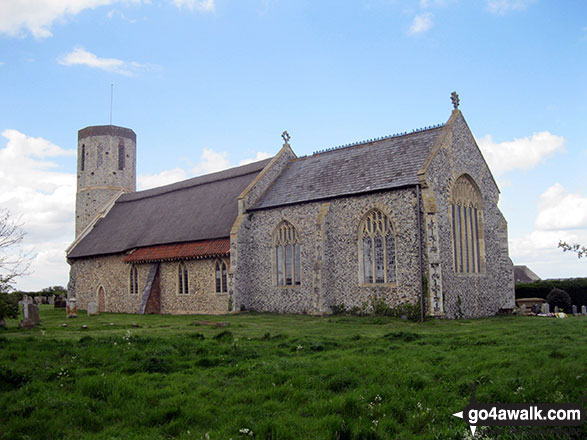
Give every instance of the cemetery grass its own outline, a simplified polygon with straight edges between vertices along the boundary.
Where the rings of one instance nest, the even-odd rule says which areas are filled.
[[[432,320],[417,324],[386,317],[320,317],[250,313],[215,317],[108,314],[66,320],[64,310],[41,305],[41,326],[31,330],[17,329],[18,320],[8,320],[8,329],[0,331],[0,439],[209,439],[351,439],[469,439],[466,423],[450,414],[463,410],[471,396],[470,383],[476,386],[476,398],[483,402],[530,403],[578,402],[587,389],[587,316],[558,319],[513,316],[461,321]],[[500,428],[487,429],[475,438],[518,439],[587,438],[584,426],[573,430],[525,428],[516,433]],[[230,322],[229,328],[190,325],[195,319]]]

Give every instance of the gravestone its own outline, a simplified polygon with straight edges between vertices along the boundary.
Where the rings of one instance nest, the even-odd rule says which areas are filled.
[[[42,303],[42,297],[40,296],[35,296],[33,300],[34,300],[34,304],[38,305]]]
[[[42,296],[44,297],[41,297],[41,303],[44,304],[48,304],[48,298],[46,296]]]
[[[560,311],[558,306],[555,306],[554,309],[554,313],[559,313],[559,311]]]
[[[98,315],[98,304],[95,302],[89,302],[87,308],[87,312],[88,316]]]
[[[549,314],[550,312],[550,308],[549,303],[543,303],[542,306],[541,310],[543,314]]]
[[[40,324],[40,318],[38,306],[30,303],[26,303],[23,307],[23,320],[18,324],[22,328],[26,328],[30,329],[35,327],[35,326]]]
[[[66,308],[66,302],[64,298],[58,295],[55,297],[54,304],[54,308]]]
[[[576,305],[572,305],[572,313],[575,317],[576,316],[578,315],[577,311],[577,307]]]
[[[519,314],[523,316],[527,314],[527,308],[525,304],[522,304],[522,306],[520,308]]]
[[[66,314],[67,318],[77,318],[77,306],[75,297],[67,300],[66,309]]]
[[[587,315],[587,307],[586,305],[582,305],[581,310],[581,314],[583,315]]]
[[[55,299],[55,295],[52,295],[48,297],[48,304],[53,305],[54,305]]]
[[[540,305],[538,304],[534,304],[532,307],[532,313],[537,314],[541,313],[540,312]]]

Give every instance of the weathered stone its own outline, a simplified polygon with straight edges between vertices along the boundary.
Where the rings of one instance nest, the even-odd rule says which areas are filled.
[[[583,315],[587,315],[587,307],[586,305],[582,305],[581,308],[581,314]]]
[[[51,305],[54,305],[55,301],[55,295],[52,295],[48,297],[48,301],[47,303]]]
[[[67,300],[66,311],[66,317],[69,318],[77,318],[77,302],[75,298],[71,298]]]
[[[93,302],[89,302],[87,308],[87,312],[88,316],[92,316],[97,315],[99,314],[98,309],[98,305],[97,303],[92,301]]]
[[[559,313],[559,311],[560,311],[558,306],[555,306],[554,309],[554,313]]]
[[[572,314],[575,316],[579,315],[578,314],[577,310],[577,306],[576,305],[572,305]]]
[[[208,321],[196,320],[191,323],[191,325],[214,326],[212,327],[218,328],[231,326],[229,322],[220,322]]]
[[[542,306],[541,310],[543,314],[549,314],[550,312],[550,307],[549,303],[543,303]]]
[[[525,304],[522,304],[522,305],[519,310],[519,314],[523,316],[528,314],[528,312],[527,308]]]

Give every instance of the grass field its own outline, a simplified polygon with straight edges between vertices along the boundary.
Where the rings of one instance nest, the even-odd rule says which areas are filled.
[[[578,402],[587,390],[587,318],[498,317],[487,319],[454,321],[432,320],[421,324],[381,317],[318,317],[251,313],[218,317],[173,316],[109,314],[66,320],[64,311],[41,305],[42,325],[32,330],[17,330],[17,320],[8,320],[8,329],[0,332],[0,439],[151,439],[170,438],[193,439],[378,439],[469,439],[467,424],[451,415],[465,408],[471,395],[470,384],[476,384],[476,399],[483,402],[532,403]],[[485,429],[475,439],[587,439],[586,425],[574,430],[555,428],[524,428],[515,433],[501,428]],[[229,327],[221,328],[189,325],[197,319],[231,322]]]

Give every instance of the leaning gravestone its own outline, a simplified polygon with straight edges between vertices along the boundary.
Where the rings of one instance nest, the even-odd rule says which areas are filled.
[[[542,308],[541,310],[543,314],[549,314],[550,312],[550,310],[549,303],[544,303],[542,304]]]
[[[522,304],[522,305],[519,310],[519,314],[522,316],[526,315],[527,313],[527,308],[525,304]]]
[[[575,317],[576,316],[578,315],[577,311],[577,307],[576,305],[572,305],[572,313]]]
[[[88,316],[98,315],[98,304],[95,302],[89,302],[87,308],[87,312]]]
[[[582,304],[581,310],[581,314],[583,315],[587,315],[587,306],[583,305]]]

